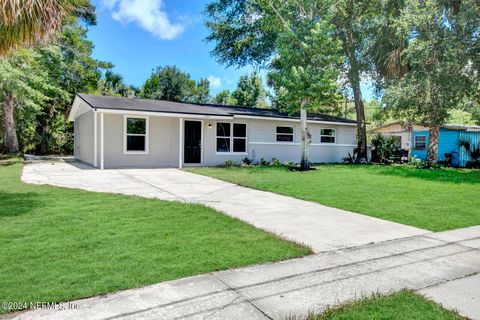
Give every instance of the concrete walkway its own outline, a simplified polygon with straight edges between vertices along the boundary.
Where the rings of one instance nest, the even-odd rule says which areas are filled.
[[[99,170],[80,163],[60,163],[38,162],[25,165],[21,179],[26,183],[43,184],[101,192],[107,192],[161,199],[205,204],[222,212],[285,238],[311,247],[315,253],[352,247],[429,233],[429,231],[371,217],[324,206],[316,203],[300,200],[268,192],[259,191],[211,178],[175,169],[151,169]]]
[[[416,290],[444,303],[447,308],[456,308],[460,313],[473,319],[480,319],[478,275],[480,271],[480,226],[452,231],[412,237],[387,242],[316,254],[305,258],[214,273],[166,282],[142,288],[123,291],[104,296],[70,302],[75,309],[65,310],[36,310],[7,316],[19,320],[34,319],[38,320],[73,319],[91,320],[97,319],[284,319],[289,315],[304,315],[310,311],[320,312],[330,305],[334,305],[374,293],[387,293],[405,288]]]

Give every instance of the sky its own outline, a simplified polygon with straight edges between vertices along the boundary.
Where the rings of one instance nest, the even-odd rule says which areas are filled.
[[[211,86],[211,91],[213,95],[224,89],[234,90],[239,77],[243,74],[253,71],[252,67],[237,68],[233,67],[228,68],[216,62],[215,58],[209,54],[214,45],[205,41],[208,31],[204,24],[203,12],[209,0],[92,0],[97,9],[97,25],[89,28],[88,36],[95,46],[93,56],[98,59],[112,62],[115,66],[114,71],[121,74],[128,85],[141,86],[156,66],[175,65],[183,71],[189,73],[192,79],[209,78]],[[366,85],[363,90],[366,100],[371,97],[370,89]]]

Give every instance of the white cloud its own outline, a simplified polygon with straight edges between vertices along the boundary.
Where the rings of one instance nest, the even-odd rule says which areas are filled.
[[[209,81],[212,88],[220,88],[222,86],[222,82],[220,78],[218,77],[213,76],[209,76],[208,78],[207,76],[208,81]]]
[[[185,30],[185,26],[181,24],[175,24],[171,22],[166,12],[163,8],[163,0],[103,0],[103,3],[108,9],[112,11],[112,18],[123,23],[137,23],[142,28],[163,40],[172,40]]]

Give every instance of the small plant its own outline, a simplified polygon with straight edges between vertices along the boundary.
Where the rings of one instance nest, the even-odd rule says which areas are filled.
[[[263,158],[262,157],[258,163],[260,166],[268,166],[270,163]]]
[[[415,157],[413,157],[408,161],[407,165],[415,167],[417,169],[438,169],[442,168],[442,165],[440,163],[432,162],[428,162],[422,161],[422,160]]]
[[[236,165],[235,161],[231,160],[226,160],[224,164],[225,167],[232,167],[236,166]]]
[[[276,159],[277,158],[272,158],[271,163],[272,166],[281,166],[281,164],[280,160]]]
[[[467,162],[466,167],[469,168],[475,168],[480,169],[480,141],[476,144],[472,142],[468,139],[464,137],[463,137],[459,139],[458,143],[459,147],[465,149],[468,155],[470,160]]]
[[[351,154],[350,151],[346,156],[342,158],[342,162],[345,163],[352,164],[356,162],[356,155],[355,153]]]
[[[246,166],[250,166],[251,165],[253,161],[247,157],[245,157],[242,161],[242,165]]]
[[[286,161],[285,164],[287,166],[295,166],[296,164],[296,163],[290,160],[288,161]]]
[[[372,146],[372,161],[385,164],[390,164],[394,162],[395,156],[398,151],[397,141],[396,137],[390,136],[392,137],[386,137],[382,134],[378,134],[371,140]]]

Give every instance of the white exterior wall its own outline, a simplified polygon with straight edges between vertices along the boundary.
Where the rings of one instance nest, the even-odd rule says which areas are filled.
[[[202,119],[202,164],[183,164],[183,166],[212,166],[223,165],[227,159],[240,163],[246,157],[256,162],[263,158],[269,162],[273,157],[283,162],[290,161],[299,162],[301,154],[301,142],[300,121],[294,121],[251,119],[219,120],[211,119]],[[124,152],[124,143],[125,135],[124,116],[136,117],[136,115],[104,113],[104,168],[144,168],[179,167],[179,118],[171,117],[148,116],[148,154],[129,154]],[[341,162],[344,157],[355,148],[356,126],[348,125],[309,123],[309,130],[312,136],[310,161],[314,163],[333,162]],[[216,149],[216,122],[243,123],[247,125],[247,152],[243,154],[217,154]],[[75,157],[82,161],[93,165],[94,144],[93,140],[93,110],[75,119]],[[294,126],[294,142],[276,142],[276,126]],[[320,143],[320,128],[331,128],[336,130],[336,144]],[[101,163],[101,125],[100,110],[97,115],[97,168]],[[183,121],[199,121],[199,119],[184,117]]]
[[[93,110],[90,110],[75,119],[74,126],[74,158],[87,164],[94,165],[94,114]]]
[[[283,162],[289,161],[300,162],[301,154],[301,133],[300,122],[251,119],[240,119],[242,120],[226,121],[221,120],[217,122],[224,122],[243,123],[247,124],[247,154],[235,155],[217,155],[215,151],[215,144],[216,138],[215,133],[216,121],[208,121],[204,122],[204,165],[209,166],[222,165],[227,160],[232,160],[239,163],[246,157],[256,162],[263,158],[269,162],[273,157]],[[312,137],[312,143],[310,149],[311,156],[310,161],[314,163],[331,162],[341,162],[348,152],[353,153],[356,141],[356,126],[351,126],[327,124],[309,123],[308,127]],[[289,126],[294,127],[294,142],[276,142],[276,126]],[[336,129],[336,144],[324,143],[320,143],[320,128]],[[212,129],[208,128],[208,123],[212,124]]]

